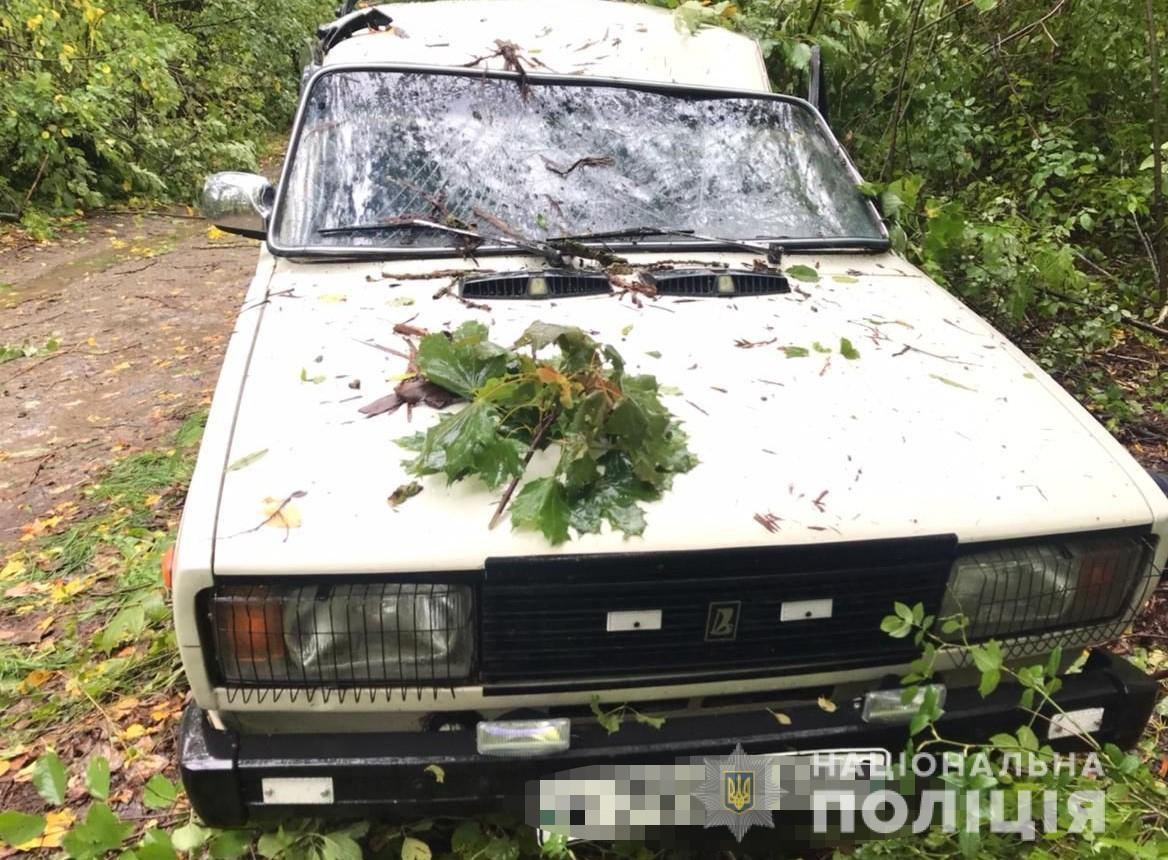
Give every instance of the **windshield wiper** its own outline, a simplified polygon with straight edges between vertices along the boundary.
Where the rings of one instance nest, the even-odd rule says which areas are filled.
[[[475,240],[480,243],[493,242],[526,251],[542,257],[553,267],[568,267],[560,250],[550,244],[529,240],[514,239],[502,236],[487,236],[472,229],[456,227],[424,219],[412,218],[405,218],[379,223],[366,223],[346,225],[317,229],[317,234],[323,236],[340,235],[356,233],[391,231],[403,227],[409,227],[442,232]]]
[[[638,226],[614,230],[561,236],[548,239],[547,243],[553,247],[561,247],[575,243],[610,240],[648,238],[658,236],[688,238],[711,244],[718,244],[769,256],[779,250],[778,246],[699,234],[691,229],[645,226]]]

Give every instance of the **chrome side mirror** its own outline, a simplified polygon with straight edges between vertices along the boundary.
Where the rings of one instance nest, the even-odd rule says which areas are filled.
[[[267,220],[271,213],[276,190],[266,178],[255,174],[240,172],[222,172],[211,175],[205,180],[200,203],[202,215],[223,231],[258,239],[266,238]]]

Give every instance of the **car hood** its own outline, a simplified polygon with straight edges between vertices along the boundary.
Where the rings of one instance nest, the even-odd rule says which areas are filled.
[[[560,553],[605,553],[813,543],[950,533],[967,542],[1145,524],[1154,520],[1136,463],[1092,418],[1007,340],[916,269],[894,255],[834,256],[794,256],[783,263],[803,275],[786,295],[690,299],[617,295],[468,305],[448,293],[451,266],[470,267],[471,262],[305,263],[277,260],[254,312],[260,315],[223,463],[214,552],[215,574],[478,570],[489,557]],[[662,400],[683,423],[700,463],[646,510],[647,528],[639,538],[606,531],[553,548],[540,534],[487,526],[499,496],[471,479],[448,487],[441,475],[424,478],[421,493],[394,507],[387,500],[410,480],[401,463],[408,454],[394,441],[427,428],[438,415],[428,406],[365,418],[359,408],[389,393],[406,369],[407,341],[393,330],[400,322],[438,332],[468,320],[483,321],[497,343],[511,344],[533,320],[579,326],[621,351],[630,372],[653,374],[668,393]],[[536,266],[525,258],[484,258],[479,265],[498,272]],[[752,256],[713,253],[702,262],[750,268]],[[663,255],[643,255],[632,261],[650,263]]]

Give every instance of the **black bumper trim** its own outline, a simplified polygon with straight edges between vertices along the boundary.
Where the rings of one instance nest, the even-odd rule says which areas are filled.
[[[218,826],[241,825],[253,816],[298,814],[340,816],[397,815],[493,809],[522,797],[526,782],[586,764],[667,763],[684,756],[725,755],[739,742],[749,754],[824,748],[877,747],[899,752],[907,738],[906,726],[865,724],[850,703],[843,703],[831,714],[812,704],[786,710],[792,725],[782,726],[766,711],[670,718],[660,730],[630,722],[611,736],[591,720],[572,723],[572,748],[559,755],[527,760],[478,755],[473,732],[244,735],[214,729],[200,709],[190,705],[182,718],[179,767],[191,804],[207,824]],[[1063,709],[1105,707],[1104,723],[1096,738],[1128,748],[1135,744],[1149,719],[1157,694],[1157,683],[1119,656],[1095,650],[1081,673],[1065,676],[1057,700]],[[995,732],[1015,730],[1028,716],[1018,709],[1019,689],[1003,686],[983,700],[973,689],[950,690],[940,728],[944,737],[963,742],[984,741]],[[335,802],[327,806],[294,807],[263,804],[260,785],[263,778],[325,776],[333,778]],[[426,768],[435,763],[444,770],[444,781],[439,784]]]

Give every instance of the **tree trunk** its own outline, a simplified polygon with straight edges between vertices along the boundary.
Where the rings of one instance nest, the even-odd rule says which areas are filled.
[[[1151,78],[1152,143],[1153,147],[1153,194],[1151,204],[1152,227],[1150,231],[1150,240],[1153,245],[1157,303],[1163,306],[1168,299],[1168,234],[1165,229],[1165,206],[1163,182],[1163,131],[1159,48],[1154,9],[1154,0],[1146,0],[1146,7]]]

